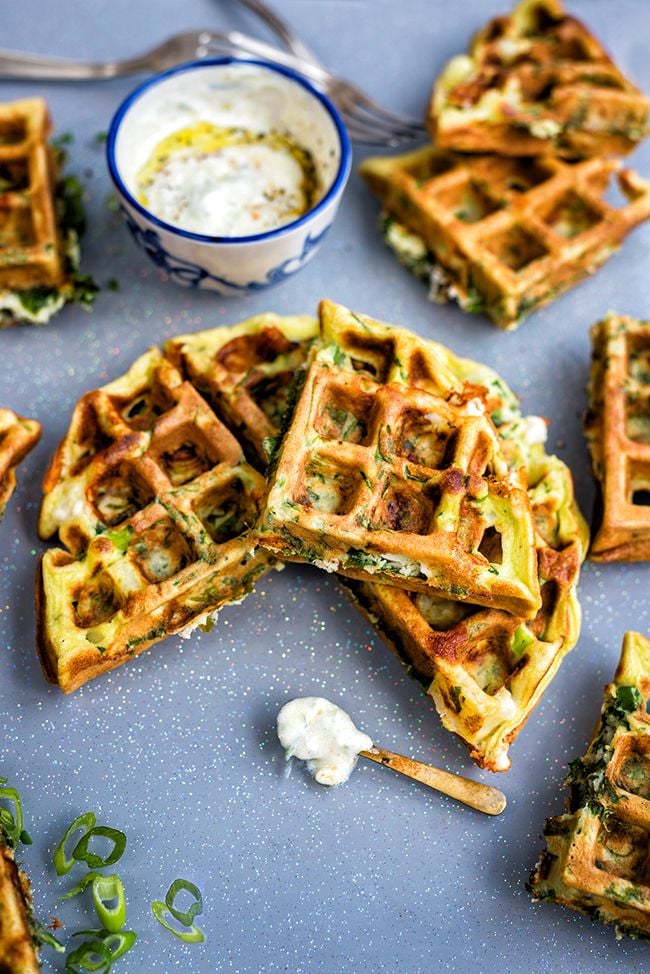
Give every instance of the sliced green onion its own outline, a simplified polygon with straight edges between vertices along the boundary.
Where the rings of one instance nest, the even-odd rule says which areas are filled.
[[[72,855],[74,860],[85,862],[91,869],[103,868],[114,864],[120,859],[124,852],[127,840],[124,832],[105,826],[95,826],[86,831],[73,850]],[[89,845],[94,836],[101,836],[110,839],[114,844],[113,849],[107,857],[103,858],[95,853],[89,852]]]
[[[112,933],[118,933],[124,925],[126,918],[126,902],[123,884],[117,874],[106,876],[92,870],[63,896],[63,901],[72,898],[80,894],[91,884],[95,909],[100,922],[106,930]],[[117,900],[116,904],[110,907],[106,904],[112,900]]]
[[[10,802],[14,807],[12,812],[9,808],[0,807],[0,829],[4,834],[8,845],[13,848],[23,837],[23,818],[21,802],[18,792],[15,788],[6,786],[7,779],[0,777],[0,801]],[[32,840],[24,833],[28,840],[27,845]]]
[[[65,900],[75,897],[81,893],[97,878],[102,878],[102,874],[95,871],[91,871],[84,876],[80,881],[65,894],[60,899]]]
[[[151,908],[152,912],[157,921],[166,929],[180,940],[186,943],[202,943],[206,940],[204,934],[193,924],[187,929],[180,931],[174,928],[164,916],[165,913],[171,914],[167,906],[164,902],[158,900],[151,903]]]
[[[52,933],[33,917],[31,919],[33,936],[39,945],[45,945],[53,948],[56,952],[61,953],[65,952],[65,947]]]
[[[137,940],[137,934],[133,931],[123,931],[114,933],[108,932],[102,928],[98,930],[83,930],[72,934],[73,937],[78,936],[86,936],[92,938],[92,940],[101,940],[104,945],[109,951],[113,962],[117,960],[131,949]]]
[[[73,853],[72,858],[67,858],[65,848],[68,841],[73,834],[80,829],[83,829],[85,834],[92,830],[96,823],[96,816],[91,810],[77,817],[71,824],[66,831],[61,841],[54,852],[53,860],[56,871],[59,876],[63,875],[69,872],[75,862],[76,858]]]
[[[68,974],[82,974],[82,972],[101,972],[101,974],[108,974],[112,965],[112,954],[102,939],[97,938],[83,942],[67,955],[65,970]]]
[[[94,905],[99,921],[109,933],[118,934],[126,921],[126,902],[123,885],[118,875],[114,874],[109,876],[101,876],[94,879],[92,889]],[[117,900],[113,907],[106,904],[113,900]]]
[[[202,913],[203,907],[202,894],[196,885],[184,879],[178,878],[172,883],[166,895],[165,903],[170,914],[179,922],[185,926],[191,926],[196,916]],[[195,897],[196,902],[192,904],[186,911],[181,911],[174,906],[174,900],[180,890],[185,890]]]

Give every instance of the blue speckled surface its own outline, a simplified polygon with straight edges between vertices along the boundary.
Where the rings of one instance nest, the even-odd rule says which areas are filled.
[[[79,395],[120,373],[150,344],[177,333],[234,321],[268,308],[281,313],[312,311],[322,295],[431,336],[496,367],[522,396],[526,410],[552,419],[550,442],[572,466],[582,507],[590,513],[593,491],[580,427],[588,362],[588,326],[608,309],[649,317],[650,227],[641,228],[598,275],[529,319],[515,335],[502,334],[477,317],[428,304],[425,291],[385,252],[375,228],[376,206],[353,175],[336,224],[315,262],[279,289],[249,298],[224,300],[163,285],[103,202],[110,189],[101,148],[93,141],[134,81],[92,86],[1,84],[2,98],[46,94],[59,132],[73,131],[72,168],[86,178],[90,221],[84,264],[103,282],[117,277],[121,291],[103,293],[92,315],[69,309],[45,329],[22,328],[1,334],[0,402],[43,422],[44,439],[20,467],[20,485],[0,530],[0,770],[21,788],[34,845],[24,851],[40,916],[59,915],[69,932],[94,923],[88,900],[56,903],[67,884],[53,875],[51,852],[70,819],[91,806],[101,821],[128,831],[129,847],[119,868],[128,892],[129,923],[141,935],[136,949],[115,968],[128,974],[288,972],[292,974],[423,974],[468,971],[593,974],[647,971],[648,945],[616,942],[612,933],[567,910],[530,903],[523,884],[538,853],[543,821],[563,807],[562,777],[568,760],[583,752],[627,627],[649,631],[649,565],[586,567],[581,581],[584,633],[512,750],[513,770],[496,781],[509,795],[509,809],[497,820],[487,819],[374,765],[359,766],[345,788],[327,792],[295,767],[288,778],[274,732],[274,717],[285,700],[300,694],[323,694],[342,704],[378,744],[483,779],[458,741],[442,731],[432,705],[351,607],[331,577],[298,566],[266,578],[244,605],[224,610],[212,634],[170,641],[66,698],[44,682],[34,653],[33,576],[41,546],[35,531],[41,476]],[[278,6],[327,62],[397,109],[422,113],[433,75],[488,15],[503,10],[502,0],[449,3],[443,0],[278,0]],[[256,29],[254,21],[224,0],[110,0],[74,4],[68,0],[22,0],[3,11],[3,46],[74,56],[128,55],[182,28],[227,25]],[[650,90],[645,0],[573,0],[571,9],[588,20],[633,78]],[[184,947],[156,925],[148,907],[179,874],[195,881],[204,892],[206,945]],[[632,158],[650,176],[649,145]]]

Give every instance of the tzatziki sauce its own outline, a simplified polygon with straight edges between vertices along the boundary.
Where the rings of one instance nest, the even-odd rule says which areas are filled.
[[[160,219],[184,230],[209,236],[238,237],[255,235],[284,226],[298,219],[317,203],[320,188],[317,170],[310,152],[299,144],[291,134],[274,130],[254,131],[244,128],[219,126],[207,121],[200,121],[195,124],[180,128],[160,140],[137,176],[138,201]]]
[[[307,762],[307,767],[318,783],[329,786],[342,784],[348,779],[356,763],[360,752],[373,748],[371,737],[357,729],[348,714],[335,704],[322,697],[304,697],[291,700],[280,710],[277,720],[277,733],[281,744],[286,751],[287,760],[294,757]]]

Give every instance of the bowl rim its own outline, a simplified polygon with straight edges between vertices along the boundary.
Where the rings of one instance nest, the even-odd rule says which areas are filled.
[[[110,122],[106,147],[106,156],[109,173],[116,187],[134,209],[155,225],[166,231],[196,242],[226,244],[247,244],[270,239],[284,235],[313,219],[321,211],[343,190],[351,169],[351,147],[349,137],[339,112],[327,96],[321,92],[308,80],[290,68],[257,58],[231,57],[208,58],[187,62],[156,74],[138,86],[121,102]],[[120,173],[115,156],[116,139],[121,125],[128,112],[146,91],[172,76],[196,69],[214,66],[225,66],[232,64],[251,64],[282,75],[299,84],[321,103],[333,121],[339,139],[340,153],[339,167],[331,186],[321,200],[311,209],[296,220],[277,228],[251,235],[234,237],[203,234],[185,230],[158,217],[139,202],[126,187]]]

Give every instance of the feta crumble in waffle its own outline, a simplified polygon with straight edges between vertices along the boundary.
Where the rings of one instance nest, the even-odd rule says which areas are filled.
[[[367,158],[359,171],[384,206],[383,226],[386,240],[402,262],[418,276],[429,281],[433,300],[456,299],[463,310],[486,313],[500,329],[515,329],[527,312],[549,301],[597,269],[615,251],[632,228],[650,217],[650,186],[628,169],[618,173],[618,181],[628,203],[617,209],[603,198],[612,174],[621,167],[618,161],[594,158],[571,165],[554,158],[519,159],[490,156],[462,156],[428,146],[405,155]]]
[[[639,633],[627,632],[624,638],[621,659],[612,684],[607,687],[600,720],[585,756],[571,763],[567,782],[572,788],[566,814],[548,819],[543,832],[548,843],[531,876],[529,888],[535,899],[558,903],[587,914],[593,919],[614,925],[617,937],[650,938],[650,720],[646,706],[650,691],[650,641]]]
[[[16,477],[15,468],[37,443],[41,434],[41,426],[37,421],[23,418],[9,409],[0,408],[0,519],[4,515],[7,504],[16,487]]]
[[[611,313],[592,328],[592,363],[589,387],[589,408],[585,429],[598,490],[595,517],[595,533],[590,553],[591,559],[606,561],[631,561],[650,560],[650,321],[644,322]]]
[[[318,324],[312,316],[280,317],[271,313],[266,313],[233,326],[213,329],[173,338],[165,344],[165,355],[182,371],[213,407],[224,423],[242,442],[253,465],[264,470],[269,460],[269,447],[280,431],[281,420],[287,405],[287,395],[295,374],[305,363],[309,346],[318,334]]]
[[[90,277],[78,272],[79,256],[78,239],[84,228],[81,186],[73,176],[59,177],[64,154],[47,144],[51,125],[45,101],[39,98],[8,103],[0,103],[0,328],[21,321],[44,325],[66,302],[77,302],[87,307],[94,301],[97,287]]]
[[[356,368],[355,358],[330,338],[342,319],[359,334],[359,345],[418,345],[416,337],[351,313],[329,302],[320,303],[323,344],[313,352],[292,420],[280,447],[258,531],[261,543],[287,560],[304,561],[351,577],[388,582],[408,589],[508,610],[528,619],[540,608],[533,521],[529,501],[517,475],[511,473],[501,452],[496,431],[479,400],[461,393],[443,398],[408,383],[405,360],[396,356],[396,346],[382,367],[378,362],[374,378]],[[425,349],[415,359],[427,358]]]
[[[648,124],[648,100],[618,69],[604,50],[581,22],[566,14],[559,0],[522,0],[509,15],[495,18],[473,38],[469,54],[457,56],[448,63],[435,85],[429,109],[428,125],[433,139],[440,146],[468,152],[493,152],[504,155],[522,156],[551,153],[569,157],[579,157],[627,153],[646,136]]]
[[[270,555],[256,548],[250,532],[265,492],[265,479],[245,461],[240,445],[196,390],[155,348],[137,360],[127,374],[101,389],[84,395],[76,407],[69,432],[56,453],[45,480],[39,532],[44,540],[57,533],[68,550],[50,549],[43,557],[37,578],[38,649],[46,676],[68,693],[95,675],[112,668],[170,634],[206,625],[222,605],[240,600],[250,591],[255,580],[274,564]]]
[[[558,669],[563,658],[576,643],[580,627],[580,609],[575,590],[588,539],[586,527],[574,500],[571,473],[561,460],[544,452],[545,426],[538,417],[522,417],[515,398],[502,381],[488,368],[453,356],[446,349],[438,348],[461,379],[483,386],[487,391],[487,402],[510,465],[526,469],[528,491],[537,531],[537,561],[543,605],[533,620],[527,621],[506,612],[403,591],[391,586],[345,580],[353,600],[433,699],[445,727],[459,735],[470,749],[472,758],[481,766],[494,771],[506,771],[510,765],[508,749]]]

